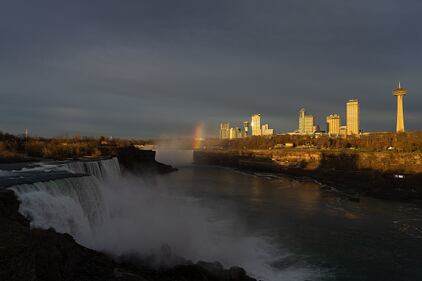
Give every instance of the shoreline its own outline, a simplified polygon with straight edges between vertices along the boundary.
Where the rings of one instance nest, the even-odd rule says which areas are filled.
[[[337,158],[329,159],[322,165],[317,163],[316,158],[298,158],[287,165],[282,160],[279,155],[275,155],[265,151],[262,153],[254,151],[233,151],[211,150],[196,150],[194,153],[194,163],[201,164],[208,164],[229,167],[244,171],[258,172],[266,172],[299,180],[309,180],[316,181],[321,187],[325,186],[336,189],[340,192],[349,197],[350,201],[359,202],[359,196],[366,196],[379,199],[417,204],[422,206],[422,173],[405,173],[402,178],[396,178],[397,174],[402,174],[402,171],[381,171],[374,169],[349,169],[341,167],[342,155]]]

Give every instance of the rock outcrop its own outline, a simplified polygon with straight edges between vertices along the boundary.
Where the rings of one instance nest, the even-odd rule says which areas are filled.
[[[163,174],[171,172],[178,170],[170,165],[163,164],[155,160],[155,151],[149,150],[140,150],[133,146],[128,146],[119,149],[118,154],[118,159],[123,172],[129,172],[137,175],[156,174]]]

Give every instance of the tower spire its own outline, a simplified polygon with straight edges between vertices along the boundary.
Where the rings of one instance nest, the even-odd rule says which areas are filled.
[[[398,85],[398,89],[393,90],[393,95],[397,97],[397,108],[396,127],[396,132],[398,133],[405,132],[404,121],[403,102],[403,97],[407,94],[407,90],[406,89],[401,87],[401,83],[399,81]]]

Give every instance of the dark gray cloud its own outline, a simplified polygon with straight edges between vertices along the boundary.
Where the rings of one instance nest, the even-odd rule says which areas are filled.
[[[0,130],[20,132],[25,128],[36,134],[55,135],[67,132],[91,135],[109,135],[129,137],[152,137],[164,135],[189,134],[198,123],[204,123],[209,134],[215,133],[219,122],[225,119],[237,123],[249,118],[251,113],[258,112],[278,131],[287,131],[297,128],[297,112],[302,106],[318,117],[321,126],[327,114],[338,113],[344,116],[345,102],[352,97],[361,100],[362,127],[367,130],[393,130],[395,105],[391,91],[398,79],[410,89],[405,101],[407,128],[419,129],[421,120],[422,84],[418,76],[422,69],[422,17],[422,2],[414,0],[316,0],[279,0],[257,1],[246,0],[218,1],[142,1],[138,0],[44,1],[2,0],[0,6]]]

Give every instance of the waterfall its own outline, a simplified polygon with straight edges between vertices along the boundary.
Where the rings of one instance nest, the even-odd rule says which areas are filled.
[[[18,183],[10,188],[15,192],[20,202],[20,213],[29,219],[32,227],[45,228],[53,227],[57,232],[72,234],[71,235],[84,245],[89,246],[93,245],[96,228],[98,232],[98,226],[102,225],[109,216],[109,210],[105,197],[107,182],[111,182],[121,177],[119,162],[117,158],[112,158],[96,161],[75,161],[64,163],[50,163],[30,168],[26,168],[18,171],[14,171],[3,175],[16,174],[23,178],[27,176],[33,178],[36,182],[28,184],[24,184]],[[77,174],[86,174],[86,176],[73,176],[49,179],[43,180],[33,175],[37,172],[44,177],[44,173],[50,174],[64,170]]]
[[[119,164],[118,160],[115,156],[114,158],[97,161],[79,161],[69,162],[63,165],[66,169],[74,173],[78,173],[91,175],[102,181],[109,180],[114,180],[120,177],[121,173]]]
[[[77,238],[82,244],[87,245],[92,244],[92,239],[96,226],[101,225],[108,214],[108,209],[104,200],[99,181],[94,176],[85,176],[83,177],[74,177],[30,184],[15,185],[11,188],[19,198],[20,203],[19,212],[29,219],[32,227],[45,228],[53,227],[56,231],[63,233],[68,233]]]
[[[110,253],[116,256],[137,254],[158,266],[177,264],[181,257],[194,261],[204,260],[209,261],[219,260],[225,266],[240,265],[257,273],[271,276],[273,270],[267,266],[277,254],[271,250],[271,245],[267,241],[258,237],[242,236],[236,231],[242,227],[230,219],[230,215],[225,215],[224,219],[217,219],[218,214],[202,205],[195,199],[173,190],[171,183],[156,181],[150,183],[131,177],[121,177],[117,158],[99,161],[85,161],[62,163],[56,166],[60,171],[64,168],[76,174],[91,174],[83,176],[75,175],[71,177],[27,184],[17,184],[8,188],[14,191],[20,201],[19,212],[29,220],[32,227],[47,229],[51,227],[60,233],[68,233],[79,243],[85,247]],[[163,255],[163,245],[170,245],[172,255]],[[281,280],[277,277],[267,280]],[[117,180],[107,180],[117,177]],[[48,169],[54,171],[50,165]]]

